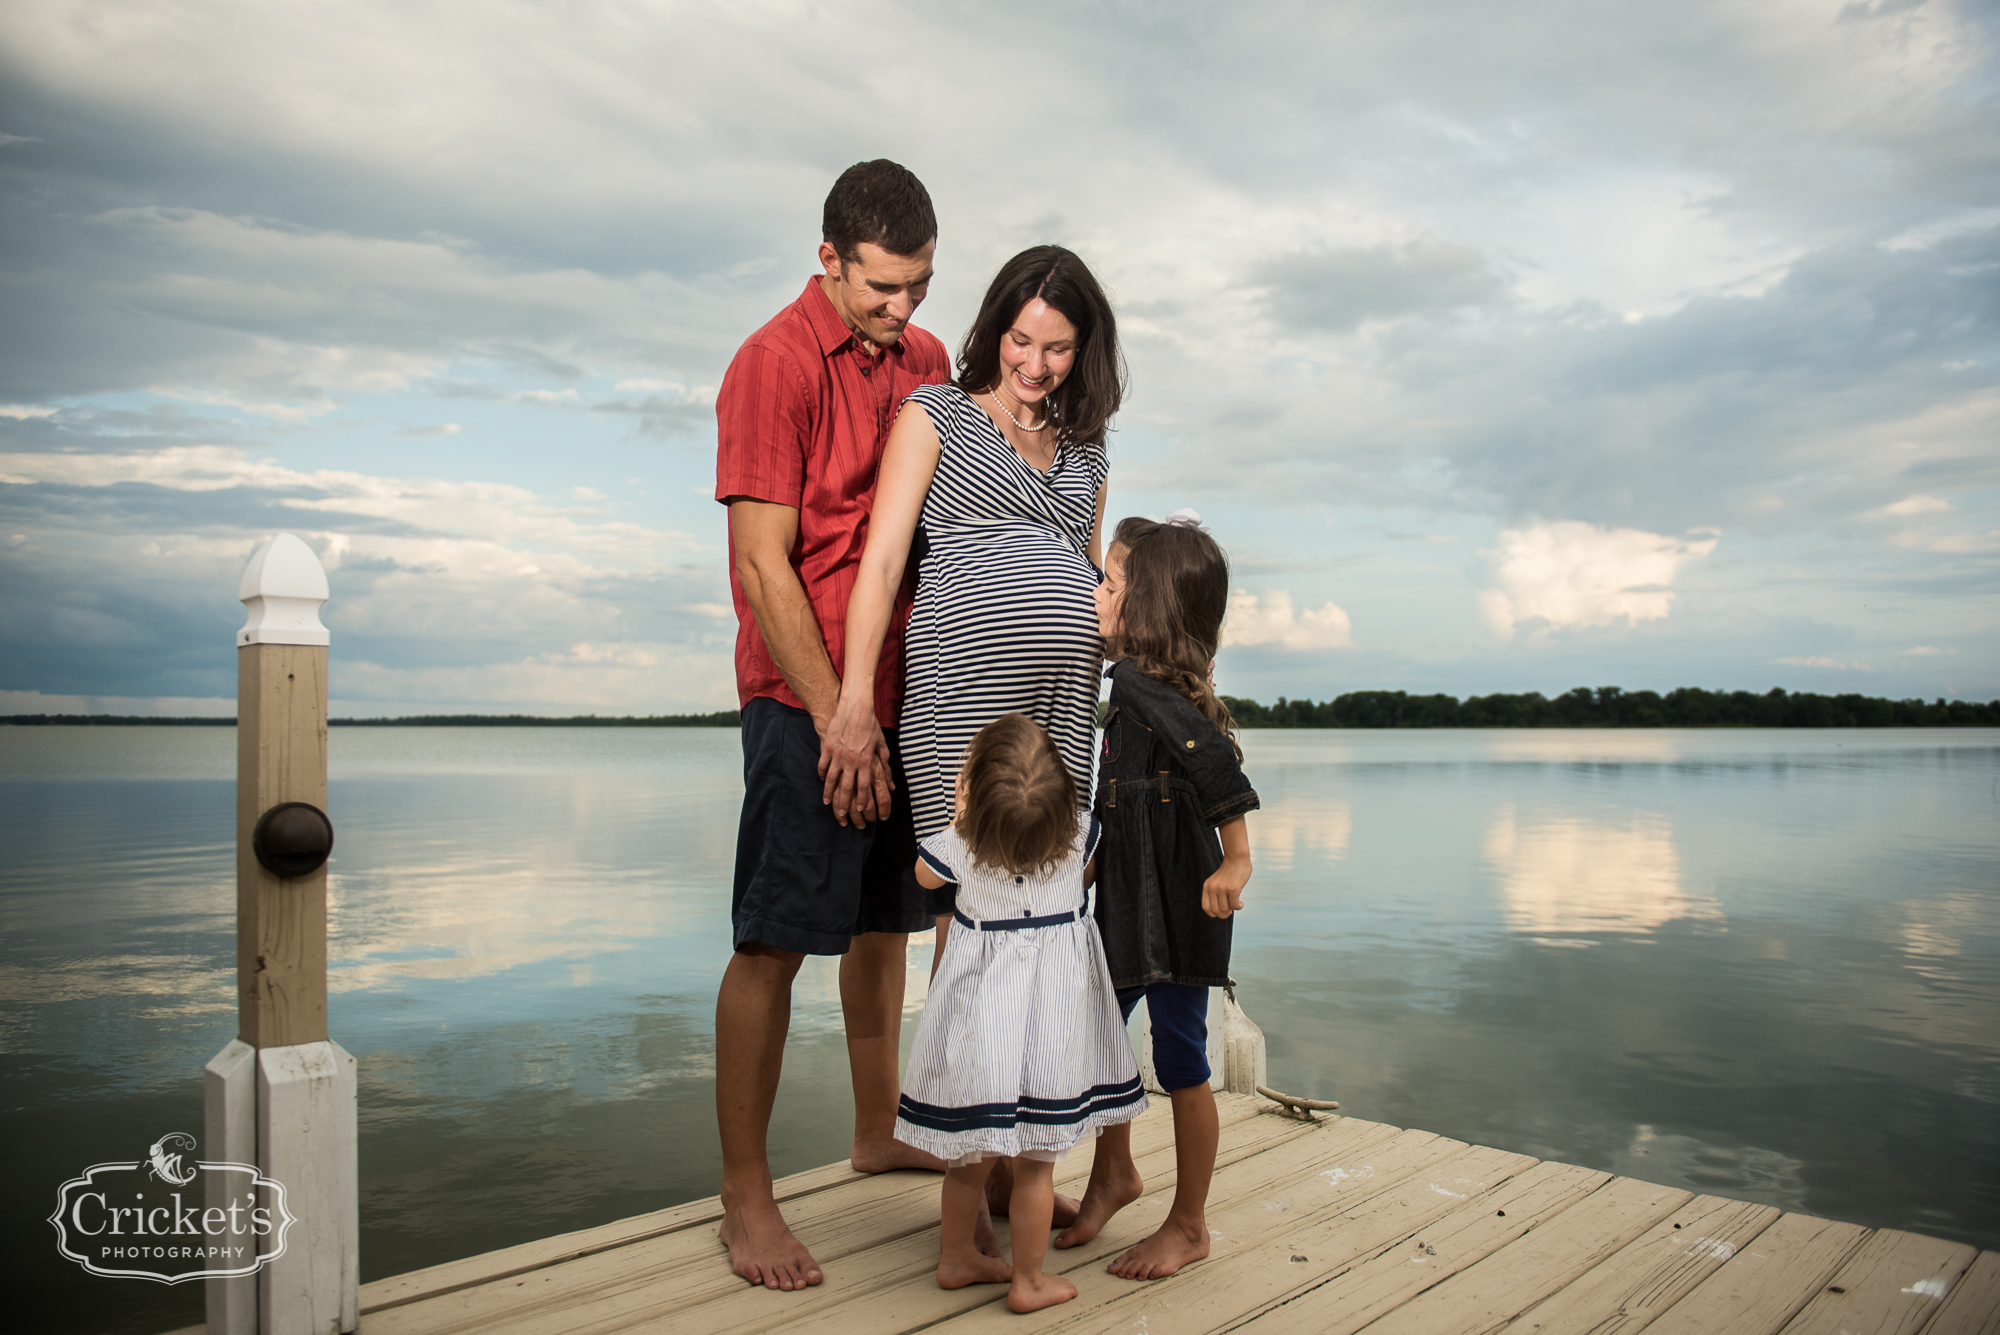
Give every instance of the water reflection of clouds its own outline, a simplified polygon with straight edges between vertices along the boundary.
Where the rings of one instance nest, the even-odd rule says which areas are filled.
[[[1609,1169],[1619,1175],[1749,1199],[1796,1211],[1808,1208],[1804,1161],[1771,1149],[1745,1144],[1723,1146],[1680,1134],[1659,1134],[1652,1125],[1636,1126],[1631,1142],[1612,1154]]]
[[[1661,818],[1636,813],[1620,823],[1569,815],[1527,822],[1511,804],[1503,806],[1486,831],[1482,851],[1500,880],[1508,931],[1533,937],[1540,945],[1589,946],[1588,936],[1603,934],[1649,934],[1667,922],[1683,919],[1721,923],[1725,918],[1718,901],[1685,894],[1671,827]]]
[[[1923,976],[1941,982],[1961,982],[1976,974],[1992,981],[2000,970],[1992,949],[1992,939],[1996,934],[1995,914],[1989,900],[1970,891],[1959,891],[1945,895],[1907,901],[1901,906],[1904,918],[1899,932],[1908,967]],[[1987,938],[1985,950],[1967,948],[1968,939]]]
[[[1496,761],[1553,763],[1622,762],[1665,763],[1681,759],[1695,740],[1684,732],[1660,729],[1578,730],[1519,730],[1491,730],[1478,737],[1482,758]]]
[[[1352,833],[1352,811],[1346,800],[1316,800],[1285,796],[1252,813],[1247,822],[1254,864],[1258,869],[1284,873],[1292,870],[1302,852],[1309,861],[1315,856],[1327,864],[1345,857]]]
[[[361,875],[332,877],[329,884],[330,990],[393,990],[403,981],[465,980],[567,960],[564,977],[569,986],[590,987],[595,981],[589,961],[627,951],[682,928],[699,910],[676,896],[657,893],[654,877],[571,864],[467,857],[449,861],[372,867]]]

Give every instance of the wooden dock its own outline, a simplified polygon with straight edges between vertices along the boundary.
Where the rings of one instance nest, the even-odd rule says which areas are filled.
[[[775,1331],[894,1332],[1222,1332],[1401,1335],[1489,1332],[1652,1332],[1656,1335],[1995,1335],[2000,1332],[2000,1254],[1905,1232],[1866,1229],[1345,1117],[1304,1125],[1255,1096],[1218,1095],[1224,1132],[1208,1213],[1213,1254],[1169,1280],[1137,1284],[1104,1273],[1106,1261],[1150,1232],[1166,1214],[1175,1176],[1165,1099],[1135,1125],[1133,1147],[1148,1190],[1092,1244],[1048,1258],[1080,1288],[1077,1300],[1024,1318],[1005,1310],[1003,1285],[946,1292],[935,1287],[939,1177],[921,1173],[862,1176],[839,1164],[783,1178],[777,1192],[795,1231],[825,1269],[824,1285],[791,1294],[749,1288],[730,1272],[714,1230],[720,1214],[716,1197],[363,1285],[361,1335],[657,1331],[688,1335]],[[1079,1193],[1091,1157],[1084,1151],[1058,1167],[1058,1182]]]

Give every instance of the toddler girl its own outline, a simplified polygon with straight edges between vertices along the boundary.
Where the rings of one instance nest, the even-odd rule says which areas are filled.
[[[1054,1203],[1053,1164],[1101,1127],[1124,1124],[1147,1107],[1088,903],[1097,822],[1079,815],[1076,785],[1047,731],[1017,712],[986,725],[972,740],[957,782],[956,821],[921,843],[916,878],[930,891],[957,884],[954,920],[929,993],[904,1080],[895,1137],[946,1160],[938,1283],[945,1288],[1011,1281],[1008,1307],[1024,1313],[1074,1298],[1074,1284],[1042,1271]],[[1001,1156],[1015,1159],[1010,1212],[1014,1264],[981,1254],[974,1240],[987,1175]]]
[[[1220,1136],[1205,1047],[1209,988],[1228,983],[1231,923],[1252,870],[1244,814],[1260,804],[1242,769],[1232,719],[1209,680],[1228,597],[1228,567],[1221,549],[1197,522],[1175,518],[1165,523],[1131,517],[1116,528],[1096,602],[1113,682],[1103,728],[1095,807],[1102,825],[1097,916],[1121,1009],[1128,1017],[1143,996],[1147,1003],[1156,1072],[1172,1103],[1178,1171],[1171,1212],[1156,1232],[1107,1266],[1112,1273],[1135,1279],[1162,1278],[1209,1253],[1205,1205]],[[1056,1238],[1058,1248],[1082,1244],[1143,1190],[1130,1150],[1129,1127],[1105,1132],[1076,1223]]]

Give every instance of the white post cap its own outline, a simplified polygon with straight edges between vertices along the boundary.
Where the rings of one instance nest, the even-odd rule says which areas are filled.
[[[319,607],[329,598],[329,586],[323,566],[308,545],[295,535],[283,532],[256,549],[243,575],[238,596],[248,609],[248,619],[235,638],[238,647],[256,644],[328,645],[329,633],[319,620]]]

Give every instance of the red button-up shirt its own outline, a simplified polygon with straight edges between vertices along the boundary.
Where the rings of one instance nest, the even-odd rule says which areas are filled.
[[[718,445],[716,500],[748,498],[797,508],[800,533],[789,559],[803,585],[836,673],[844,671],[846,611],[868,534],[868,520],[886,438],[903,399],[916,387],[950,378],[946,348],[934,335],[908,324],[899,341],[873,357],[863,351],[814,276],[800,297],[742,344],[724,378],[717,397]],[[806,707],[782,677],[759,630],[736,571],[733,534],[730,545],[730,584],[739,626],[734,659],[740,704],[762,695],[800,709]],[[902,648],[913,583],[908,574],[896,596],[876,675],[876,714],[883,727],[895,727],[902,689]]]

